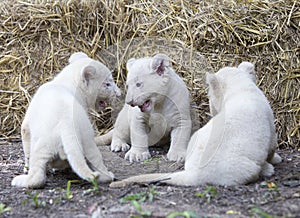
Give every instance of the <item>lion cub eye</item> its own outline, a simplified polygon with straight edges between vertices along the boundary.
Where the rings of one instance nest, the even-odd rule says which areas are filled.
[[[142,85],[142,83],[136,83],[137,88],[138,87],[141,87]]]
[[[105,87],[110,87],[112,85],[109,83],[104,84],[107,86]]]

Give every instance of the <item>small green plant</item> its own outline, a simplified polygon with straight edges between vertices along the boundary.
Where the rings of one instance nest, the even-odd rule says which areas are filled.
[[[148,202],[152,202],[155,195],[159,195],[158,194],[157,190],[156,192],[155,189],[156,188],[153,184],[150,189],[145,192],[136,193],[136,194],[127,195],[120,199],[119,200],[120,203],[123,203],[129,201],[136,201],[141,203],[142,202],[146,202],[144,201],[148,200]]]
[[[68,199],[69,200],[73,198],[73,196],[71,190],[71,183],[75,183],[80,181],[76,180],[68,180],[66,189],[65,193],[66,191],[66,197],[65,195],[66,199]]]
[[[263,210],[257,207],[253,207],[251,210],[250,215],[251,213],[252,217],[257,217],[257,215],[262,218],[275,218],[276,216],[269,214]]]
[[[137,211],[138,211],[139,215],[133,216],[131,216],[131,218],[148,217],[150,217],[152,213],[152,212],[147,210],[143,210],[140,203],[147,201],[151,203],[153,200],[155,195],[158,195],[158,193],[159,192],[155,191],[156,186],[152,185],[149,190],[145,191],[146,192],[141,192],[134,194],[127,195],[120,199],[119,200],[120,203],[122,203],[130,201],[131,203]]]
[[[28,191],[25,193],[30,197],[31,201],[36,208],[40,207],[41,206],[46,206],[46,202],[44,201],[40,201],[39,198],[39,194],[40,193],[36,192],[34,194]],[[28,199],[23,202],[24,203],[28,203],[29,201]]]
[[[139,218],[140,216],[145,217],[150,217],[152,213],[151,211],[147,210],[143,210],[141,205],[138,201],[134,200],[132,200],[131,203],[137,211],[138,211],[139,215],[133,216],[130,217],[133,218]]]
[[[93,190],[97,192],[99,192],[98,180],[97,177],[94,177],[94,178],[91,182],[93,186]]]
[[[98,194],[100,192],[98,184],[98,180],[95,176],[93,179],[93,180],[88,181],[94,186],[92,188],[88,189],[85,191],[84,190],[84,194],[94,193]]]
[[[182,212],[173,212],[168,215],[167,214],[167,218],[175,218],[179,217],[192,218],[197,218],[201,217],[194,212],[192,211],[184,211]]]
[[[39,202],[39,198],[38,200],[39,193],[37,192],[34,193],[36,194],[33,194],[29,192],[27,194],[29,195],[33,202],[35,206],[35,207],[39,207],[40,203]]]
[[[217,196],[218,195],[217,190],[215,187],[211,186],[207,186],[204,192],[197,192],[195,195],[198,197],[204,198],[206,199],[209,204],[211,200],[211,199]]]
[[[12,208],[10,207],[6,207],[5,204],[1,203],[0,204],[0,214],[5,213],[3,212],[11,211]]]

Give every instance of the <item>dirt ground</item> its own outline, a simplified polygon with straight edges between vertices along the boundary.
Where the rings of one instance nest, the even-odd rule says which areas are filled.
[[[207,185],[195,187],[177,187],[158,184],[153,185],[133,185],[127,188],[115,189],[108,188],[108,184],[102,184],[97,187],[87,182],[80,180],[72,171],[56,172],[48,170],[46,186],[42,189],[30,190],[11,187],[10,183],[14,176],[22,174],[24,164],[22,147],[20,141],[8,142],[0,140],[0,176],[1,180],[0,197],[0,217],[79,217],[104,217],[112,218],[135,217],[261,217],[300,217],[300,152],[295,150],[280,150],[279,154],[283,157],[283,162],[276,166],[276,175],[270,178],[260,178],[257,182],[246,185],[231,187],[211,186]],[[165,155],[167,148],[152,148],[151,152],[153,157],[149,162],[131,164],[123,159],[124,153],[111,153],[108,147],[101,147],[107,167],[119,178],[123,178],[140,173],[161,172],[168,172],[181,169],[182,165],[166,161]]]

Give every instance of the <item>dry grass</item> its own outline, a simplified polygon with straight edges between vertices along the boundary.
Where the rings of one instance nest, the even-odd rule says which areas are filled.
[[[254,62],[259,75],[258,84],[266,94],[272,105],[276,118],[276,123],[281,147],[299,148],[300,129],[300,81],[300,62],[299,58],[300,48],[300,1],[268,0],[261,1],[255,0],[194,1],[182,0],[166,0],[160,1],[140,0],[122,0],[65,1],[43,0],[27,1],[5,0],[0,2],[0,93],[1,127],[0,138],[13,139],[19,137],[21,123],[26,109],[33,93],[39,85],[49,80],[66,65],[68,57],[75,51],[83,51],[92,57],[103,61],[114,71],[114,75],[121,88],[126,78],[124,66],[128,58],[150,55],[161,51],[169,54],[177,71],[183,76],[191,91],[202,122],[206,122],[207,102],[203,74],[207,71],[215,71],[226,65],[236,65],[243,60]],[[98,127],[105,130],[111,126],[111,111],[108,110],[97,116]]]

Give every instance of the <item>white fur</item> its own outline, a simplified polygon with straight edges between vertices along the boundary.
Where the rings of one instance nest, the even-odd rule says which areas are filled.
[[[190,98],[188,90],[184,82],[173,70],[170,65],[168,56],[162,54],[158,54],[153,57],[149,57],[137,59],[130,59],[127,63],[128,74],[126,83],[127,87],[126,102],[117,119],[113,130],[106,135],[96,138],[97,145],[104,143],[111,143],[111,151],[125,151],[129,149],[125,156],[130,162],[137,161],[142,161],[150,157],[148,146],[163,142],[167,138],[171,138],[171,144],[167,156],[169,160],[183,161],[186,154],[186,149],[191,132],[190,103]]]
[[[24,153],[25,155],[25,168],[29,168],[28,175],[21,175],[14,178],[12,182],[12,186],[34,188],[40,187],[44,185],[46,178],[46,166],[49,162],[52,167],[63,168],[69,164],[72,168],[82,179],[89,180],[96,178],[101,182],[111,181],[114,177],[112,173],[108,171],[103,162],[101,154],[94,141],[94,135],[92,126],[88,116],[88,109],[98,107],[100,102],[108,100],[116,95],[120,95],[120,91],[114,82],[110,71],[101,63],[90,58],[85,53],[74,53],[69,60],[70,64],[63,69],[53,80],[44,84],[38,89],[31,102],[26,113],[21,129]]]
[[[207,82],[209,86],[209,96],[210,104],[214,117],[202,128],[193,134],[188,145],[187,154],[184,171],[172,173],[142,175],[129,178],[119,182],[112,183],[110,187],[118,187],[127,185],[136,182],[138,183],[160,181],[166,183],[175,185],[192,186],[208,183],[218,185],[235,185],[248,183],[257,179],[260,174],[264,176],[270,176],[274,174],[274,168],[272,164],[282,161],[279,155],[274,153],[277,141],[275,130],[273,113],[267,100],[263,93],[255,84],[255,78],[254,65],[248,62],[243,62],[238,68],[232,67],[227,67],[223,68],[215,74],[207,74]]]
[[[85,53],[81,52],[77,52],[73,54],[72,54],[68,61],[69,63],[70,64],[74,62],[79,59],[84,58],[88,58],[88,57]]]

